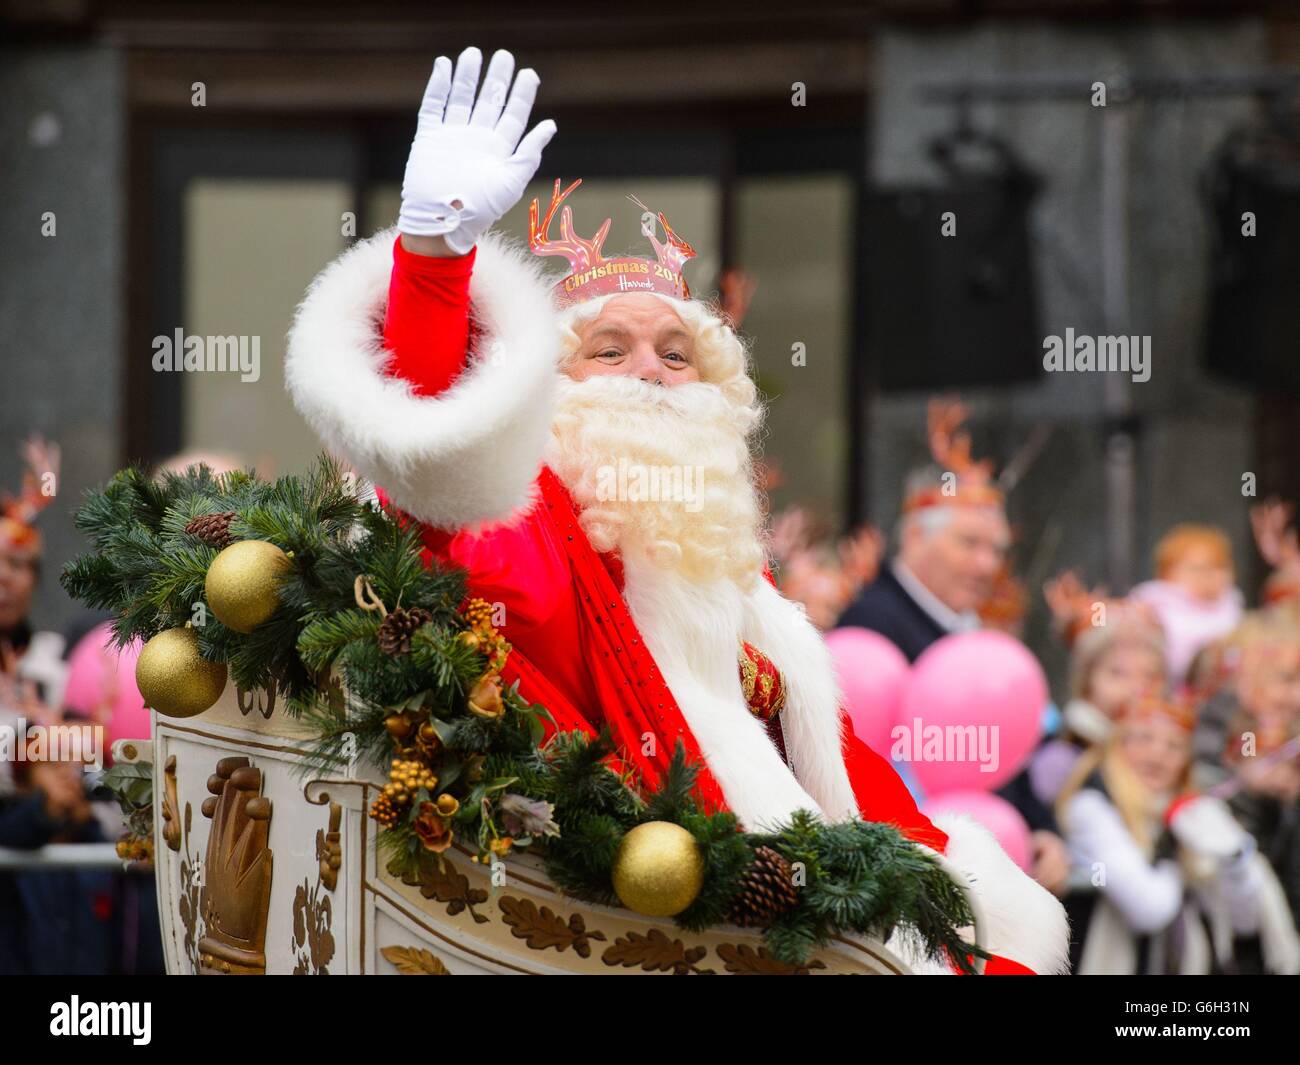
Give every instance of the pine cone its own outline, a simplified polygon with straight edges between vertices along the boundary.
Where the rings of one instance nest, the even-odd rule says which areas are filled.
[[[418,628],[432,620],[432,614],[427,610],[417,607],[406,609],[398,607],[386,616],[380,626],[377,637],[380,648],[385,653],[392,656],[409,652],[411,645],[411,637]]]
[[[754,860],[741,879],[739,891],[733,900],[729,917],[732,923],[742,927],[767,927],[798,903],[798,890],[793,881],[793,868],[785,858],[772,848],[760,845],[755,849]]]
[[[195,536],[207,545],[220,550],[230,545],[235,540],[228,530],[237,513],[233,511],[203,515],[195,518],[185,526],[184,531]]]

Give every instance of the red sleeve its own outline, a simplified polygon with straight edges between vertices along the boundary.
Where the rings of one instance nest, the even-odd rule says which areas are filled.
[[[464,369],[470,336],[469,285],[476,254],[476,247],[466,255],[453,257],[422,256],[405,250],[399,237],[394,243],[394,261],[384,328],[385,347],[393,354],[386,372],[410,383],[417,395],[432,396],[444,391]]]
[[[843,751],[851,785],[864,820],[893,824],[908,838],[943,853],[947,845],[947,835],[919,811],[914,800],[892,765],[855,736],[846,725]]]

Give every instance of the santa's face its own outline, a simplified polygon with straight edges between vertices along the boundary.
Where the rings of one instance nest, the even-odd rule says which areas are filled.
[[[660,385],[673,385],[698,382],[700,377],[695,361],[694,339],[680,317],[666,301],[650,293],[630,293],[612,298],[603,305],[598,315],[578,326],[579,348],[566,367],[567,375],[578,381],[600,375],[623,375]]]

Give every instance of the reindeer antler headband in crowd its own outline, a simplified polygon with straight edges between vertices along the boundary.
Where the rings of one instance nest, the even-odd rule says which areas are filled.
[[[909,494],[904,500],[902,510],[907,513],[928,507],[957,504],[978,506],[1001,505],[1004,501],[1004,494],[993,479],[994,462],[987,459],[977,461],[972,458],[970,433],[961,428],[967,417],[966,407],[955,399],[931,399],[928,410],[928,437],[932,456],[940,471],[939,483],[927,484]]]
[[[1083,584],[1076,573],[1068,570],[1043,585],[1043,593],[1052,615],[1055,626],[1066,647],[1072,647],[1081,635],[1091,629],[1106,626],[1120,626],[1142,628],[1156,634],[1161,632],[1160,622],[1150,605],[1130,598],[1111,596],[1103,587],[1089,588]]]
[[[601,250],[613,220],[608,217],[591,239],[578,237],[573,228],[571,208],[563,202],[582,183],[580,178],[562,190],[560,179],[556,179],[549,208],[539,222],[540,202],[535,198],[530,205],[529,244],[534,254],[564,256],[568,261],[573,272],[555,285],[554,294],[557,305],[565,307],[602,295],[641,291],[654,292],[685,300],[691,296],[681,270],[685,261],[696,256],[695,249],[674,232],[662,211],[654,215],[638,198],[630,197],[643,211],[642,233],[648,238],[656,254],[656,260],[630,256],[606,258]],[[552,238],[549,231],[557,210],[560,206],[560,238]],[[665,239],[660,242],[652,217],[663,227]]]
[[[41,537],[34,524],[37,515],[54,500],[54,494],[44,490],[47,477],[57,478],[61,454],[57,446],[46,444],[38,435],[27,441],[22,449],[26,467],[23,474],[21,490],[17,496],[5,495],[0,502],[0,550],[30,558],[39,556],[41,549]]]
[[[1126,703],[1120,712],[1119,721],[1126,723],[1133,723],[1157,718],[1167,720],[1186,732],[1193,732],[1196,726],[1196,708],[1185,698],[1162,696],[1149,696]]]

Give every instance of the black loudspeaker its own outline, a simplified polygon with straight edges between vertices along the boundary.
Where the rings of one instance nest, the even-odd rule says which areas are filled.
[[[866,348],[874,384],[883,391],[928,390],[1032,381],[1042,371],[1043,341],[1038,322],[1029,230],[1029,212],[1039,181],[1016,162],[1002,143],[980,138],[998,152],[999,164],[992,173],[969,173],[950,163],[945,142],[932,145],[932,152],[949,173],[945,187],[869,191],[864,205],[865,309]],[[955,235],[943,235],[943,218],[949,212],[955,215]]]
[[[1248,138],[1240,135],[1227,143],[1209,172],[1206,181],[1212,229],[1207,359],[1211,373],[1262,390],[1300,394],[1300,145],[1285,137]],[[1243,232],[1247,212],[1253,215],[1254,236]]]

